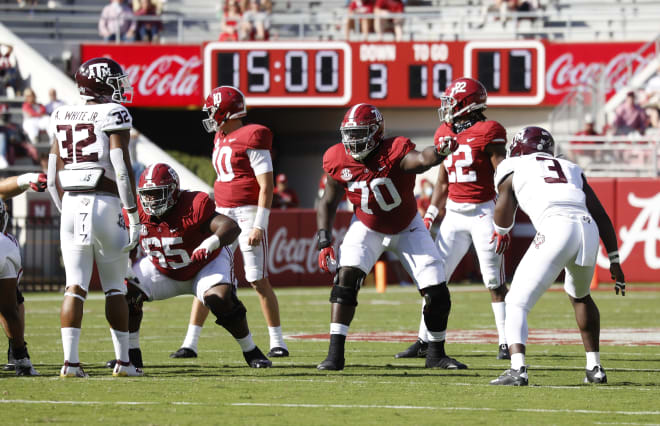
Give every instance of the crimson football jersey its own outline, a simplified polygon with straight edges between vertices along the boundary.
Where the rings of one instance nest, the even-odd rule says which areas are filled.
[[[145,213],[140,202],[138,202],[138,210],[141,224],[140,239],[141,247],[159,271],[168,277],[180,281],[186,281],[194,278],[202,268],[220,254],[221,249],[215,250],[208,258],[198,262],[192,263],[191,258],[193,251],[212,233],[207,229],[202,231],[200,227],[211,219],[215,213],[214,203],[206,193],[195,191],[180,191],[178,201],[160,220]]]
[[[217,131],[215,138],[212,162],[217,174],[214,186],[214,192],[216,207],[235,207],[258,204],[259,187],[247,153],[247,149],[266,150],[271,150],[272,144],[272,133],[268,128],[255,124],[243,126],[227,135]]]
[[[506,131],[497,121],[479,121],[467,129],[457,134],[453,132],[451,126],[444,123],[435,131],[434,142],[444,136],[455,136],[459,144],[459,148],[442,162],[448,174],[448,198],[457,203],[481,203],[495,199],[495,192],[493,180],[494,170],[489,154],[484,150],[487,145],[493,143],[506,144]]]
[[[364,163],[359,162],[347,155],[343,144],[336,144],[327,150],[323,158],[323,169],[335,180],[343,184],[350,202],[355,206],[356,216],[368,228],[386,234],[396,234],[408,226],[417,213],[416,202],[413,191],[416,175],[404,172],[400,167],[400,162],[404,156],[415,148],[415,144],[406,137],[394,137],[383,140],[375,152],[370,155]]]

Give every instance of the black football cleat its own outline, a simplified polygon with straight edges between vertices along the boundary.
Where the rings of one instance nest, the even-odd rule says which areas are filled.
[[[272,362],[262,353],[258,347],[255,347],[254,349],[248,352],[243,352],[244,357],[246,361],[251,368],[268,368],[272,366]]]
[[[510,360],[510,353],[507,344],[500,344],[499,347],[498,354],[496,358],[502,360]]]
[[[24,357],[26,358],[19,359],[15,361],[15,372],[16,376],[39,376],[39,374],[34,368],[29,357]]]
[[[189,348],[185,347],[181,347],[176,352],[169,354],[170,358],[195,358],[197,357],[197,353],[193,350]]]
[[[528,378],[527,369],[525,365],[518,370],[514,369],[508,369],[501,375],[496,379],[490,381],[490,385],[513,386],[528,386]]]
[[[456,370],[467,369],[467,365],[464,364],[448,356],[446,356],[439,358],[426,358],[425,368],[439,368],[452,370]]]
[[[289,353],[287,349],[282,347],[275,347],[271,348],[267,355],[269,357],[288,357]]]
[[[586,370],[586,376],[583,383],[592,384],[607,384],[607,377],[605,371],[601,365],[596,365],[592,370]]]
[[[130,363],[134,365],[135,367],[140,369],[144,368],[143,366],[143,362],[140,348],[129,349],[129,357]],[[114,370],[117,360],[113,359],[106,362],[105,366]]]
[[[419,339],[405,350],[396,354],[394,358],[425,358],[428,350],[428,343]]]
[[[327,358],[317,366],[317,370],[336,371],[340,371],[344,369],[345,363],[345,358],[337,359]]]

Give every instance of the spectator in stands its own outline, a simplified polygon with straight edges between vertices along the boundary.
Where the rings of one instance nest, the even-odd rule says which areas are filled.
[[[274,189],[273,195],[272,208],[281,208],[279,209],[295,208],[299,206],[299,202],[297,194],[292,188],[288,187],[288,181],[287,176],[283,173],[279,173],[276,178],[276,186]]]
[[[230,0],[227,5],[221,16],[222,21],[221,26],[221,32],[219,37],[219,41],[235,41],[239,40],[239,30],[241,25],[242,17],[239,4],[236,0]]]
[[[49,96],[50,102],[45,105],[46,111],[49,116],[58,107],[65,104],[64,103],[64,102],[58,99],[56,89],[52,88],[50,89],[49,90]]]
[[[648,117],[648,125],[644,134],[656,138],[660,137],[660,110],[658,104],[651,104],[646,106],[645,111]]]
[[[417,209],[420,214],[423,218],[429,206],[431,201],[431,196],[433,192],[434,187],[432,183],[427,179],[422,179],[420,183],[421,187],[421,192],[417,199]]]
[[[99,34],[106,41],[116,41],[118,35],[121,41],[133,41],[135,38],[135,34],[137,26],[131,7],[125,4],[123,0],[110,0],[111,2],[103,8],[98,25]]]
[[[602,136],[602,134],[596,130],[594,117],[590,114],[586,114],[584,120],[584,128],[576,133],[575,136]],[[600,157],[601,152],[594,150],[590,150],[572,149],[571,159],[579,163],[579,156],[587,156],[591,158]],[[571,141],[570,144],[602,144],[604,141],[580,140],[575,141]]]
[[[142,20],[138,18],[137,21],[137,40],[153,42],[158,41],[160,31],[162,30],[162,24],[160,21],[150,20]],[[140,0],[138,8],[134,9],[134,15],[138,17],[144,16],[151,17],[155,17],[159,15],[156,4],[149,0]]]
[[[390,18],[390,14],[399,14],[404,12],[404,5],[402,0],[376,0],[374,8],[374,25],[375,31],[379,38],[382,39],[383,32],[385,31],[387,26],[392,25],[396,41],[401,41],[403,38],[403,18],[398,17],[394,18]]]
[[[635,92],[631,91],[627,93],[625,101],[616,109],[614,122],[613,123],[614,130],[616,135],[626,135],[630,133],[637,132],[643,135],[647,125],[648,118],[642,107],[637,104]]]
[[[20,94],[19,89],[20,79],[16,59],[13,50],[13,46],[11,45],[0,42],[0,95],[3,95],[12,98]]]
[[[259,0],[250,0],[248,4],[248,8],[243,12],[241,25],[242,29],[242,39],[255,40],[266,40],[269,38],[270,18],[269,14],[264,11]]]
[[[39,164],[39,156],[36,147],[30,143],[27,137],[18,125],[12,123],[10,111],[6,104],[0,104],[0,149],[3,159],[9,164],[13,164],[16,158],[25,155],[29,156],[34,164]],[[0,166],[8,167],[1,159]]]
[[[359,28],[362,40],[366,40],[373,27],[373,19],[364,17],[358,20],[352,15],[357,14],[373,14],[374,12],[375,0],[353,0],[349,2],[346,19],[344,24],[345,34],[345,39],[349,41],[351,30],[359,31],[355,22],[359,22]]]
[[[27,87],[24,92],[25,101],[22,106],[23,116],[23,129],[28,136],[30,141],[35,144],[38,142],[40,132],[47,132],[50,119],[49,115],[47,113],[45,106],[37,102],[35,94],[33,90]]]

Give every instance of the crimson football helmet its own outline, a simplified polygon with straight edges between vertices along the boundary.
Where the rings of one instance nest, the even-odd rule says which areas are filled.
[[[176,204],[179,195],[180,189],[179,177],[174,169],[165,163],[157,163],[149,166],[144,170],[140,177],[138,187],[138,193],[143,208],[146,213],[153,216],[160,217]]]
[[[207,132],[212,133],[216,132],[227,119],[235,119],[243,117],[247,114],[244,96],[242,92],[236,88],[231,86],[221,86],[212,90],[210,94],[206,98],[203,110],[208,113],[209,118],[201,120]]]
[[[546,130],[540,127],[530,126],[519,131],[514,137],[511,144],[508,149],[508,157],[512,157],[538,153],[546,153],[554,156],[555,143],[551,134]]]
[[[487,92],[482,83],[475,79],[464,77],[454,81],[446,88],[445,93],[441,98],[441,107],[438,109],[440,120],[448,124],[452,124],[456,118],[468,115],[472,112],[486,109]]]
[[[342,137],[342,142],[348,155],[352,156],[355,160],[360,161],[367,157],[380,143],[383,139],[384,131],[384,121],[380,112],[375,106],[365,103],[361,103],[350,108],[345,115],[342,121],[340,129]]]
[[[80,94],[84,99],[93,100],[99,100],[103,102],[128,103],[132,103],[133,93],[133,89],[127,75],[119,64],[110,58],[99,57],[88,60],[81,65],[75,74],[75,78]]]

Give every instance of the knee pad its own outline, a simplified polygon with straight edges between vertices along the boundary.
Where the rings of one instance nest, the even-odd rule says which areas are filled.
[[[127,292],[125,296],[128,306],[129,312],[129,316],[141,316],[142,314],[143,304],[147,297],[138,287],[132,284],[129,280],[127,283]]]
[[[216,324],[220,325],[226,328],[245,320],[247,310],[241,301],[237,297],[234,290],[233,292],[232,290],[230,298],[227,302],[215,295],[208,296],[204,298],[205,304],[216,317]]]
[[[333,286],[330,297],[330,302],[350,306],[358,306],[357,295],[364,280],[366,274],[358,268],[349,267],[345,267],[340,269],[337,275],[336,283]]]
[[[423,311],[425,323],[429,331],[441,331],[446,329],[451,306],[450,293],[445,283],[429,287],[424,290],[424,295],[425,303]]]

